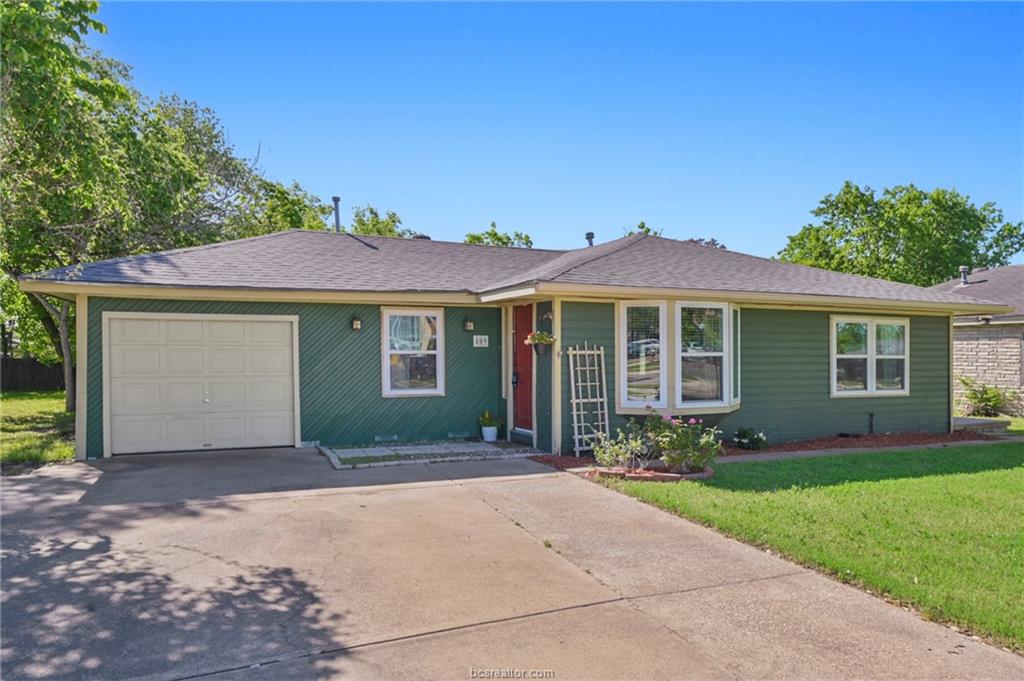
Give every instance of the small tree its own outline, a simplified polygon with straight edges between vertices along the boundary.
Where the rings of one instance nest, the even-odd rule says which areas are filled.
[[[354,208],[352,223],[349,231],[354,234],[373,236],[380,236],[410,238],[414,235],[412,231],[401,227],[402,221],[396,212],[389,210],[382,216],[376,208],[370,205]]]
[[[497,246],[504,247],[512,247],[533,248],[533,243],[532,238],[527,234],[519,231],[515,231],[511,233],[499,232],[494,221],[492,221],[488,230],[480,233],[468,233],[465,238],[465,243]]]

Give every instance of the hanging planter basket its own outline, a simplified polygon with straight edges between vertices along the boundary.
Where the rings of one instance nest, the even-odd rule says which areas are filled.
[[[539,356],[544,356],[549,354],[551,345],[549,344],[542,344],[538,343],[533,345],[535,353]]]

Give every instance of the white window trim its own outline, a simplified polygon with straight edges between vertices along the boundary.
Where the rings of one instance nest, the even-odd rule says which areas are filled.
[[[875,317],[831,315],[829,339],[830,349],[830,398],[863,397],[893,397],[908,396],[910,392],[910,318]],[[837,371],[837,361],[840,357],[853,359],[862,358],[867,360],[867,390],[838,390],[836,377]],[[868,328],[867,345],[867,354],[838,354],[836,345],[837,337],[837,326],[840,323],[866,324]],[[876,360],[885,358],[903,359],[905,364],[904,373],[904,386],[902,390],[876,389]],[[904,355],[876,355],[876,328],[877,324],[900,324],[904,326]]]
[[[673,329],[675,336],[675,404],[677,408],[689,410],[700,410],[708,408],[725,407],[733,404],[732,395],[732,308],[731,304],[702,301],[675,301],[675,324],[677,328]],[[683,308],[712,308],[722,310],[723,328],[723,351],[716,352],[686,353],[691,357],[722,357],[722,400],[682,401],[682,377],[683,363],[681,323],[681,312]]]
[[[445,375],[444,308],[381,308],[381,364],[382,396],[387,398],[404,397],[445,396]],[[390,331],[389,317],[405,315],[432,315],[437,317],[437,333],[435,354],[437,358],[437,387],[432,389],[392,389],[390,381],[390,354],[422,354],[429,351],[389,351]]]
[[[619,306],[619,324],[620,332],[617,343],[616,352],[616,361],[618,380],[617,402],[619,406],[626,408],[643,409],[648,407],[657,408],[665,408],[667,404],[667,394],[668,390],[667,379],[667,304],[665,300],[659,301],[638,301],[622,302]],[[627,309],[636,307],[657,307],[659,311],[659,339],[660,351],[659,364],[660,400],[656,401],[642,400],[630,400],[628,396],[627,345]]]

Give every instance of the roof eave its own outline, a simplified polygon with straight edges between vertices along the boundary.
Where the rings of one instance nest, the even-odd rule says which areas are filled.
[[[370,302],[399,303],[420,302],[427,304],[475,305],[480,303],[477,294],[467,291],[398,290],[390,291],[308,289],[290,289],[250,287],[210,287],[179,285],[67,281],[57,281],[23,277],[18,283],[24,292],[39,293],[73,300],[75,295],[107,297],[219,300],[258,300],[300,302]]]
[[[537,282],[534,287],[539,294],[604,298],[632,298],[668,297],[727,302],[846,308],[873,308],[906,311],[918,310],[956,315],[973,314],[1003,314],[1014,311],[1013,307],[992,303],[917,301],[880,298],[746,291],[729,291],[705,289],[656,288],[587,284],[572,284],[552,282]]]

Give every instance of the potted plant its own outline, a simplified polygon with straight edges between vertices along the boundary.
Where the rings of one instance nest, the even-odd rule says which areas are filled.
[[[492,415],[489,411],[485,411],[479,419],[479,424],[481,427],[483,442],[496,442],[498,431],[502,424],[502,420]]]
[[[555,343],[555,337],[551,334],[545,331],[533,331],[527,335],[524,344],[533,346],[535,352],[539,355],[544,355],[548,354],[551,345]]]

